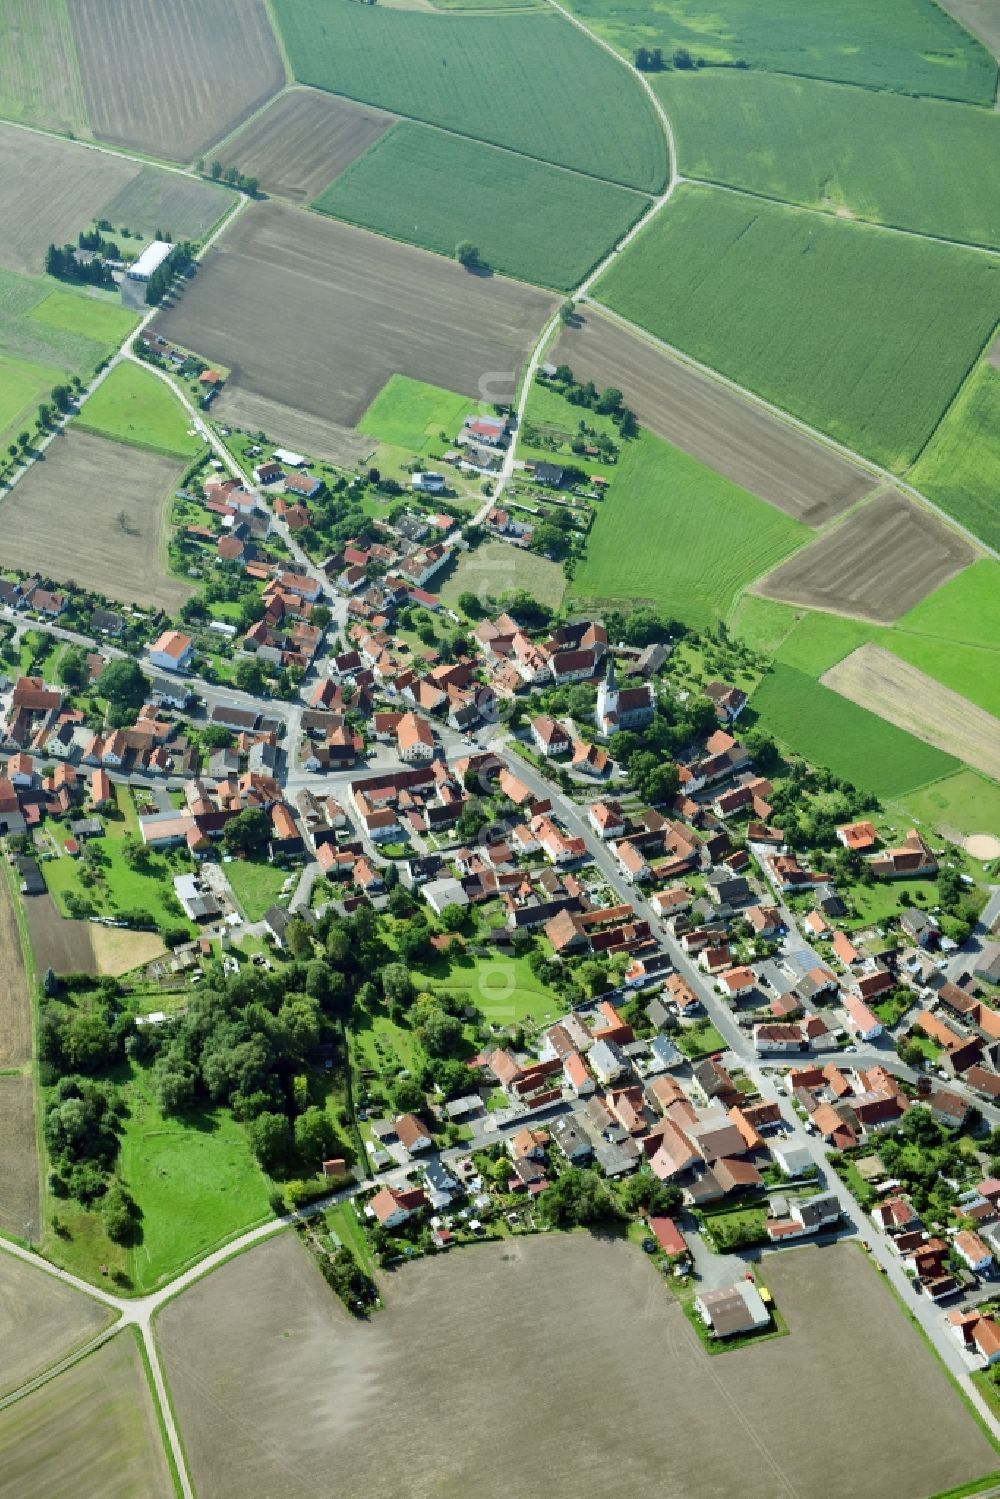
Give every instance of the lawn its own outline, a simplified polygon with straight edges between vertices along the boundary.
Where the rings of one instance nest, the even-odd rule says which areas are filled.
[[[860,84],[864,86],[993,105],[997,66],[983,47],[931,0],[827,0],[821,5],[795,0],[717,0],[708,8],[683,0],[572,0],[571,9],[628,56],[637,45],[659,45],[667,57],[678,47],[688,48],[693,59],[716,63],[746,62],[752,68]]]
[[[265,1179],[252,1156],[243,1130],[225,1109],[200,1109],[181,1118],[164,1118],[155,1105],[147,1073],[135,1067],[128,1092],[130,1113],[121,1142],[120,1174],[142,1210],[142,1241],[129,1251],[129,1270],[137,1291],[150,1290],[230,1238],[268,1216],[268,1193]]]
[[[702,1020],[694,1023],[681,1031],[677,1038],[677,1047],[693,1061],[716,1052],[725,1051],[727,1044],[721,1034],[709,1020]]]
[[[523,423],[518,435],[517,454],[519,459],[538,459],[552,461],[554,454],[592,474],[600,474],[612,480],[617,471],[617,464],[603,462],[595,458],[572,452],[572,444],[582,422],[594,433],[606,435],[620,448],[622,444],[618,429],[610,416],[597,413],[589,408],[571,404],[559,389],[546,382],[536,380],[531,389]]]
[[[356,1067],[395,1077],[403,1069],[415,1073],[426,1059],[412,1030],[397,1024],[385,1013],[372,1014],[355,1006],[349,1028],[353,1059]]]
[[[225,864],[225,872],[245,919],[249,923],[260,921],[268,909],[277,902],[285,880],[289,878],[289,870],[277,868],[269,863],[234,858],[231,863]]]
[[[1000,370],[984,359],[971,374],[908,476],[913,485],[992,548],[1000,550],[1000,506],[996,503],[1000,488]]]
[[[740,591],[810,539],[811,531],[675,447],[646,431],[624,446],[608,496],[598,511],[572,583],[573,596],[582,601],[649,600],[692,627],[702,629],[728,615]]]
[[[996,832],[1000,825],[1000,786],[972,770],[962,770],[906,795],[901,806],[915,818],[931,826],[941,826],[953,828],[966,835],[981,832]]]
[[[194,457],[204,444],[199,438],[189,435],[190,419],[166,381],[139,365],[128,361],[117,365],[84,405],[76,422],[85,430],[161,454]]]
[[[847,893],[854,914],[841,922],[846,929],[856,931],[884,922],[912,906],[928,909],[936,905],[937,889],[934,879],[918,880],[896,880],[867,886],[859,883],[853,884]],[[906,828],[897,824],[899,840],[905,835]]]
[[[374,1262],[369,1244],[352,1202],[346,1201],[324,1214],[324,1219],[327,1229],[339,1239],[342,1245],[351,1251],[363,1270],[370,1275],[374,1270]]]
[[[494,271],[566,292],[577,286],[647,208],[649,200],[631,190],[405,120],[381,137],[325,190],[312,206],[320,211],[449,257],[464,239],[477,245],[482,263]],[[529,211],[530,204],[544,205],[544,212]]]
[[[377,440],[418,454],[439,445],[442,440],[451,445],[465,418],[476,406],[468,397],[396,373],[391,376],[357,423],[357,430]],[[446,435],[445,440],[440,437],[442,430]]]
[[[687,176],[722,183],[790,203],[832,211],[842,209],[861,219],[996,248],[1000,243],[1000,115],[984,109],[761,72],[717,69],[654,74],[654,86],[672,121],[680,170]]]
[[[1000,265],[981,253],[687,183],[598,280],[594,293],[616,312],[856,450],[891,468],[906,469],[929,437],[1000,317]]]
[[[69,291],[53,291],[34,307],[30,315],[33,322],[85,337],[105,346],[108,351],[120,346],[139,321],[138,315],[120,306],[117,301]]]
[[[273,0],[272,7],[295,78],[302,82],[577,171],[654,193],[663,187],[667,169],[665,140],[654,110],[634,77],[567,20],[553,13],[453,16],[358,5],[348,0]],[[548,204],[509,204],[511,217],[547,217]]]
[[[823,766],[860,789],[880,797],[895,798],[959,769],[958,762],[818,683],[798,669],[778,662],[755,690],[750,703],[759,725],[791,751],[816,765]]]
[[[442,988],[468,999],[492,1025],[505,1026],[528,1021],[541,1025],[553,1021],[566,1012],[566,1006],[558,994],[535,977],[525,957],[493,955],[487,958],[460,957],[451,961],[450,968],[440,975],[414,973],[415,981],[431,989]]]
[[[463,554],[454,568],[440,585],[439,592],[442,602],[454,607],[463,591],[473,592],[483,603],[488,597],[496,599],[518,590],[526,590],[537,600],[553,609],[559,608],[566,587],[565,576],[559,564],[508,544],[497,541],[485,543],[470,553]]]
[[[744,641],[753,649],[769,656],[773,655],[790,632],[794,629],[801,612],[793,606],[746,592],[738,601],[728,622],[730,631]]]

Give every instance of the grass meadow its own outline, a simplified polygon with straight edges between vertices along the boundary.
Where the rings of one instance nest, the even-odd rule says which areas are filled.
[[[0,444],[4,445],[22,430],[31,430],[36,422],[38,403],[48,399],[51,388],[65,379],[61,370],[6,357],[0,353]]]
[[[273,9],[295,77],[305,83],[565,167],[650,192],[660,191],[667,176],[666,144],[655,112],[635,79],[572,24],[553,13],[453,16],[361,5],[348,0],[273,0]],[[511,217],[548,217],[546,203],[529,201],[509,205]]]
[[[51,292],[31,310],[31,318],[33,323],[87,338],[109,350],[118,348],[138,322],[136,314],[112,301],[70,291],[55,290]]]
[[[788,751],[826,768],[861,789],[883,798],[896,798],[959,770],[959,762],[826,688],[803,671],[778,662],[763,679],[751,697],[751,707],[762,729],[772,734]]]
[[[639,438],[625,444],[608,495],[598,510],[571,587],[575,599],[615,601],[630,599],[650,600],[666,612],[699,630],[728,615],[740,590],[809,540],[811,531],[686,454],[646,431]]]
[[[88,118],[69,12],[69,0],[6,0],[0,8],[0,115],[27,125],[66,134],[90,135]]]
[[[615,311],[856,450],[891,468],[907,468],[935,427],[1000,316],[1000,264],[982,254],[700,186],[684,185],[598,281],[595,294]]]
[[[932,501],[994,549],[1000,549],[1000,505],[996,502],[1000,491],[1000,370],[986,359],[978,365],[960,391],[907,478]]]
[[[190,419],[166,381],[137,364],[127,361],[117,365],[83,406],[76,423],[84,430],[161,454],[183,457],[194,457],[204,445],[200,439],[189,435]]]
[[[654,87],[672,121],[680,169],[686,176],[718,182],[803,206],[844,211],[861,219],[995,248],[1000,244],[1000,114],[985,109],[754,71],[715,69],[654,74]]]
[[[265,913],[277,900],[290,871],[263,862],[248,860],[233,859],[231,863],[225,864],[225,873],[246,919],[250,924],[262,920]]]
[[[678,47],[686,47],[694,59],[714,63],[746,62],[750,68],[858,84],[871,88],[934,96],[993,106],[998,68],[983,46],[931,0],[826,0],[822,5],[801,0],[717,0],[707,8],[682,0],[571,0],[569,9],[628,56],[637,45],[660,46],[667,57]]]
[[[317,210],[450,257],[461,240],[471,240],[479,249],[482,262],[494,271],[566,292],[577,286],[649,205],[647,199],[624,187],[571,173],[542,162],[404,120],[379,139],[323,192],[313,205]],[[529,205],[545,206],[535,214]]]
[[[59,371],[63,378],[66,373],[87,376],[118,345],[138,320],[136,316],[125,312],[113,300],[68,290],[49,277],[29,277],[0,269],[0,346],[3,356]]]
[[[465,396],[396,373],[391,376],[357,423],[358,431],[379,441],[418,454],[438,445],[443,430],[449,447],[466,416],[475,409],[475,403]]]
[[[982,832],[995,832],[1000,826],[1000,786],[971,769],[962,770],[906,795],[902,804],[910,815],[933,826],[940,825],[949,826],[966,835]]]

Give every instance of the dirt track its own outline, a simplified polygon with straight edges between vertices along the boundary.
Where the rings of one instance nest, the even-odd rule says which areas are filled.
[[[768,575],[754,590],[772,598],[817,609],[826,609],[889,624],[975,559],[973,547],[922,507],[893,490],[887,490],[853,513],[847,520],[803,549]]]
[[[311,201],[394,122],[394,117],[371,107],[309,89],[296,88],[278,97],[219,152],[224,164],[235,163],[245,175],[255,175],[266,192],[299,203]]]
[[[166,574],[162,559],[166,550],[163,540],[164,509],[183,468],[183,461],[154,454],[78,430],[64,431],[46,450],[44,461],[37,462],[2,501],[3,555],[7,565],[42,572],[58,581],[72,581],[116,599],[175,611],[193,592],[187,584]],[[124,514],[127,530],[118,520]]]
[[[818,527],[842,512],[872,488],[876,480],[858,466],[752,403],[588,306],[578,313],[577,326],[565,327],[548,359],[569,364],[578,380],[592,380],[600,388],[610,385],[620,388],[643,425],[783,511],[810,526]]]
[[[284,69],[262,0],[113,0],[74,0],[69,8],[91,128],[97,138],[176,161],[190,162],[233,129],[285,83]]]
[[[866,643],[826,672],[820,680],[850,700],[995,779],[1000,780],[1000,720],[881,647]]]
[[[445,259],[343,224],[271,201],[251,206],[224,232],[176,307],[161,314],[154,325],[169,338],[196,350],[204,350],[231,370],[230,386],[343,427],[352,427],[391,374],[397,372],[476,396],[484,385],[491,399],[511,398],[516,376],[555,301],[550,294],[494,276],[478,276]]]
[[[579,1235],[554,1235],[462,1249],[385,1277],[386,1306],[365,1325],[350,1320],[292,1237],[285,1235],[231,1261],[166,1306],[156,1325],[172,1396],[198,1492],[220,1499],[266,1494],[305,1499],[336,1492],[340,1499],[535,1499],[570,1499],[594,1488],[594,1471],[614,1475],[614,1488],[632,1499],[717,1499],[723,1495],[912,1499],[970,1479],[993,1466],[993,1453],[941,1371],[853,1245],[798,1250],[765,1259],[764,1277],[793,1330],[790,1336],[714,1358],[707,1357],[678,1305],[636,1247]],[[823,1370],[822,1396],[809,1401],[809,1420],[789,1419],[817,1378]]]

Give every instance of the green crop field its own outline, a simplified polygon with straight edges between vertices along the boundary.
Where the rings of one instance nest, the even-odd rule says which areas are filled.
[[[890,467],[908,467],[935,427],[1000,317],[1000,261],[983,254],[701,186],[684,185],[598,281],[594,294],[620,314],[860,452]]]
[[[1000,563],[982,558],[934,591],[897,621],[897,627],[912,633],[931,635],[948,640],[976,645],[992,644],[994,649],[1000,649]]]
[[[646,431],[639,438],[625,444],[608,495],[598,510],[572,584],[573,596],[581,600],[647,599],[694,628],[703,628],[728,614],[739,591],[809,539],[811,531],[686,454]]]
[[[0,355],[0,445],[4,445],[22,430],[34,428],[39,402],[47,400],[53,386],[62,382],[65,376],[61,370],[29,363]]]
[[[897,797],[958,770],[960,763],[825,687],[798,669],[777,663],[752,694],[751,707],[759,725],[793,753],[829,770],[863,790],[881,797]]]
[[[667,176],[666,145],[654,110],[636,80],[607,53],[556,13],[455,16],[361,5],[348,0],[273,0],[272,6],[297,80],[569,168],[652,192],[660,190]],[[509,204],[511,216],[547,218],[545,203]]]
[[[804,206],[844,211],[863,219],[995,248],[1000,244],[1000,114],[984,109],[759,72],[732,70],[703,70],[699,72],[674,71],[652,76],[655,88],[672,122],[680,170],[687,176],[723,183]]]
[[[979,364],[961,390],[908,477],[921,492],[995,550],[1000,546],[1000,370],[985,360]]]
[[[560,290],[573,290],[647,208],[649,200],[624,187],[584,177],[535,160],[411,122],[402,122],[379,139],[325,190],[312,207],[337,217],[451,257],[462,239],[476,244],[483,264],[499,272]]]
[[[125,362],[117,365],[83,406],[76,423],[83,429],[156,452],[184,457],[197,455],[203,445],[202,441],[189,435],[190,419],[167,383],[149,370],[131,362]]]
[[[121,306],[117,301],[66,291],[53,291],[34,307],[30,314],[32,322],[90,339],[109,351],[120,346],[129,333],[139,321],[137,314]]]
[[[4,0],[0,7],[0,114],[15,121],[64,134],[89,134],[88,119],[67,0]]]
[[[445,431],[449,447],[464,419],[476,405],[465,396],[397,374],[393,374],[357,423],[357,430],[379,441],[391,444],[417,454],[440,442],[440,432]]]
[[[728,622],[731,632],[743,640],[752,648],[772,657],[780,645],[793,629],[802,611],[790,605],[745,592],[738,601]]]
[[[268,1198],[265,1180],[252,1155],[242,1128],[225,1109],[206,1109],[178,1118],[162,1116],[157,1108],[147,1073],[135,1066],[127,1093],[130,1112],[121,1140],[120,1174],[142,1211],[142,1241],[128,1252],[129,1269],[137,1291],[147,1290],[180,1272],[186,1265],[268,1215]]]
[[[714,63],[747,62],[750,67],[990,105],[994,102],[997,63],[978,42],[932,0],[786,0],[716,0],[706,7],[691,0],[571,0],[569,9],[627,55],[637,46],[660,47],[668,59],[676,47],[687,47],[693,59]]]

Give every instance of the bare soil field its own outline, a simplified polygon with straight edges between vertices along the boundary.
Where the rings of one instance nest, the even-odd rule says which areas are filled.
[[[280,1492],[284,1499],[313,1499],[328,1489],[332,1471],[342,1498],[497,1499],[539,1491],[564,1499],[592,1488],[595,1463],[635,1499],[714,1499],[728,1494],[918,1499],[992,1468],[993,1455],[946,1379],[851,1245],[768,1258],[765,1274],[793,1330],[791,1336],[715,1359],[706,1355],[676,1302],[635,1247],[574,1234],[491,1244],[406,1268],[385,1282],[386,1307],[366,1325],[352,1321],[330,1294],[299,1244],[287,1234],[232,1261],[165,1307],[156,1330],[196,1487],[218,1499]],[[497,1458],[499,1433],[512,1434],[537,1483]],[[822,1369],[822,1396],[810,1401],[808,1422],[787,1420]]]
[[[31,945],[39,973],[51,966],[56,973],[84,972],[93,974],[98,971],[92,943],[92,925],[87,921],[62,918],[49,894],[25,897],[25,913]]]
[[[0,1253],[0,1396],[10,1393],[97,1335],[111,1320],[113,1313],[100,1303],[62,1283],[54,1277],[6,1253]]]
[[[172,0],[168,6],[157,0],[73,0],[71,16],[90,123],[95,137],[171,160],[190,162],[227,134],[285,84],[284,68],[262,0]]]
[[[281,95],[219,151],[224,165],[235,163],[244,174],[257,176],[264,191],[300,204],[310,202],[394,123],[395,117],[378,109],[298,86]]]
[[[755,586],[754,591],[779,600],[886,623],[894,621],[971,562],[976,554],[971,545],[918,505],[893,490],[886,490],[849,516],[847,520],[791,557]]]
[[[641,424],[761,498],[809,526],[817,527],[837,516],[874,487],[875,478],[849,460],[753,403],[588,306],[578,312],[573,325],[564,328],[549,359],[569,365],[577,379],[620,388]]]
[[[942,7],[979,40],[1000,61],[1000,13],[994,0],[940,0]]]
[[[76,242],[78,232],[103,211],[104,204],[140,174],[134,162],[72,143],[0,123],[0,266],[34,276],[42,273],[45,250],[50,243]]]
[[[162,1446],[155,1409],[133,1331],[127,1329],[60,1375],[0,1413],[0,1495],[5,1499],[154,1499],[174,1499],[174,1486]]]
[[[0,1230],[21,1239],[39,1236],[41,1224],[40,1191],[33,1081],[29,1071],[20,1074],[0,1075]]]
[[[819,678],[823,684],[902,729],[952,755],[994,779],[1000,780],[1000,720],[887,650],[870,643],[858,648]]]
[[[19,933],[12,904],[12,898],[5,878],[0,878],[0,1068],[18,1067],[30,1061],[32,1053],[31,1007]]]
[[[485,389],[491,399],[510,398],[521,365],[556,300],[549,294],[499,277],[472,275],[456,263],[365,231],[270,201],[247,208],[208,252],[202,269],[174,307],[157,317],[154,327],[189,349],[204,350],[232,371],[228,386],[342,427],[353,427],[392,373],[397,372],[473,396]]]
[[[165,569],[166,547],[163,534],[167,501],[183,470],[183,463],[81,431],[69,431],[50,445],[43,460],[35,464],[2,501],[4,562],[26,570],[39,569],[58,581],[72,581],[118,600],[156,606],[174,613],[192,592],[186,584],[168,576]]]
[[[373,450],[372,440],[362,436],[354,430],[238,386],[231,378],[213,405],[214,419],[251,432],[263,431],[276,443],[347,468],[353,468]]]
[[[90,931],[92,948],[98,974],[120,976],[161,957],[166,951],[164,943],[156,933],[133,931],[121,928],[111,928],[93,924]]]

